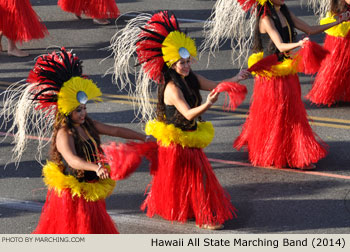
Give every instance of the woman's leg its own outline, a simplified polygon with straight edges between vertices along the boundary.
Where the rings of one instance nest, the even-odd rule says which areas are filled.
[[[93,23],[100,25],[106,25],[110,24],[110,21],[107,19],[93,19]]]
[[[29,54],[25,52],[24,52],[18,48],[17,47],[15,42],[9,39],[8,40],[8,54],[16,57],[25,57],[29,56]]]

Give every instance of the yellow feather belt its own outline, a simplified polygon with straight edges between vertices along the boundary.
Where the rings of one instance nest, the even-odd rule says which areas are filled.
[[[172,124],[168,124],[156,120],[152,120],[147,122],[145,130],[146,134],[154,136],[158,140],[162,146],[167,147],[171,144],[178,144],[183,147],[198,148],[204,148],[210,144],[215,134],[214,129],[211,122],[197,122],[197,129],[193,131],[183,131],[179,128],[177,128]]]
[[[97,201],[105,198],[111,194],[116,184],[115,180],[109,179],[100,180],[94,183],[83,182],[79,182],[75,177],[71,175],[67,175],[63,174],[59,167],[56,163],[49,161],[48,160],[46,164],[43,168],[44,183],[48,186],[49,189],[54,189],[56,193],[61,194],[62,190],[66,189],[70,189],[73,196],[84,197],[86,201]]]
[[[342,23],[332,27],[332,28],[327,29],[325,32],[326,33],[329,35],[336,37],[346,37],[349,32],[350,28],[350,21],[345,21],[347,22],[342,22]],[[335,22],[336,20],[333,15],[329,12],[328,12],[325,18],[321,19],[320,23],[321,25]]]
[[[266,77],[270,78],[273,77],[278,77],[290,75],[297,74],[298,72],[297,64],[294,64],[292,59],[288,58],[290,59],[284,59],[281,63],[272,66],[272,71],[265,71],[256,75]],[[248,67],[250,67],[259,61],[263,59],[263,52],[258,52],[260,53],[255,53],[251,55],[248,59]]]

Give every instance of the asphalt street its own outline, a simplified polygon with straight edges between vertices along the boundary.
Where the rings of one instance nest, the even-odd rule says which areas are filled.
[[[145,198],[145,190],[151,179],[146,161],[130,178],[118,182],[113,194],[107,200],[107,209],[116,223],[120,232],[129,234],[152,233],[218,233],[284,233],[323,234],[327,233],[350,234],[350,120],[349,116],[350,104],[340,103],[330,107],[318,107],[303,98],[311,87],[313,76],[300,75],[303,100],[313,129],[329,147],[329,154],[317,163],[317,169],[313,171],[304,171],[289,169],[273,169],[250,166],[246,152],[233,149],[232,144],[239,133],[248,111],[253,88],[253,78],[241,82],[248,87],[248,94],[242,105],[234,112],[223,111],[224,96],[203,116],[205,120],[211,120],[216,132],[214,140],[205,151],[221,184],[230,195],[232,203],[238,210],[238,217],[225,223],[225,230],[210,231],[197,228],[193,221],[184,224],[168,222],[158,217],[150,219],[139,208]],[[203,0],[118,0],[117,4],[123,16],[106,26],[97,25],[85,16],[80,21],[72,14],[64,12],[57,6],[57,0],[31,0],[33,7],[51,33],[44,39],[24,43],[18,46],[31,55],[25,58],[16,58],[7,55],[6,51],[0,52],[0,91],[4,90],[8,85],[26,78],[38,55],[52,51],[57,46],[72,49],[83,61],[84,73],[97,83],[104,94],[104,103],[88,103],[88,114],[94,119],[107,123],[143,131],[143,124],[134,119],[134,110],[125,92],[119,90],[112,82],[111,68],[114,63],[107,48],[110,44],[110,40],[118,28],[122,28],[127,20],[142,12],[152,13],[161,10],[171,10],[178,16],[181,25],[196,42],[198,47],[203,40],[203,21],[209,17],[215,1]],[[0,133],[0,210],[0,234],[29,234],[36,227],[46,195],[46,189],[41,176],[41,166],[35,159],[37,140],[32,138],[17,169],[12,162],[5,166],[11,155],[13,136],[4,137],[7,128],[1,128]],[[194,71],[210,79],[218,81],[235,75],[241,66],[232,64],[229,43],[225,43],[208,63],[208,56],[205,52],[193,67]],[[285,1],[295,14],[311,24],[316,24],[317,20],[312,11],[300,5],[299,1]],[[322,43],[324,35],[311,36],[312,40]],[[103,142],[124,140],[108,137],[102,137]],[[42,163],[48,158],[47,152],[43,154]],[[7,40],[3,39],[3,48],[7,49]],[[208,93],[202,92],[204,99]]]

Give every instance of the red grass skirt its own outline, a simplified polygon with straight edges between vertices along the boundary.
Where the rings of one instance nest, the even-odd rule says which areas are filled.
[[[120,14],[119,10],[116,4],[115,0],[59,0],[58,3],[62,10],[73,13],[79,16],[84,14],[92,18],[97,18],[95,19],[104,18],[117,18]]]
[[[247,146],[251,163],[256,166],[274,166],[279,168],[288,167],[301,168],[317,161],[327,155],[327,146],[312,130],[308,122],[305,108],[301,98],[301,92],[299,80],[297,75],[289,75],[282,77],[274,77],[270,79],[259,77],[255,77],[255,85],[248,117],[243,127],[240,136],[234,141],[234,147],[238,149]]]
[[[159,146],[158,153],[158,167],[151,183],[152,187],[146,199],[141,207],[142,211],[147,208],[147,216],[152,217],[156,214],[168,220],[173,221],[185,222],[187,219],[195,218],[196,224],[200,226],[204,224],[222,224],[227,220],[236,217],[235,209],[230,202],[230,196],[220,185],[205,154],[201,149],[184,147],[174,144],[167,147]]]
[[[60,196],[53,190],[48,190],[46,201],[42,211],[38,226],[36,228],[33,232],[35,234],[117,234],[119,233],[113,221],[106,211],[105,201],[101,200],[92,202],[88,202],[82,197],[73,196],[68,188],[62,191]]]
[[[326,37],[324,47],[330,52],[323,62],[314,82],[312,88],[306,97],[314,103],[320,105],[322,104],[330,106],[338,101],[343,101],[350,102],[350,31],[346,37],[336,37],[328,35]]]
[[[29,41],[29,40],[42,38],[49,33],[48,32],[44,24],[40,23],[40,19],[32,8],[29,0],[0,0],[0,29],[7,38],[11,40],[16,42],[20,42]]]

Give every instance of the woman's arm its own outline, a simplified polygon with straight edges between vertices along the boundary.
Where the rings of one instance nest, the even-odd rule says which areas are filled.
[[[238,74],[230,78],[223,80],[219,82],[213,81],[206,78],[198,74],[195,74],[200,84],[200,89],[203,90],[210,91],[214,89],[220,82],[238,82],[245,79],[249,77],[250,73],[246,70],[241,70]]]
[[[335,22],[327,24],[311,26],[290,12],[290,15],[294,24],[296,28],[302,31],[308,35],[317,34],[322,32],[349,19],[350,13],[350,12],[347,12],[343,13],[340,15],[339,16]]]
[[[97,130],[99,134],[112,136],[116,137],[120,137],[126,139],[132,139],[137,140],[146,141],[146,135],[143,134],[130,129],[125,128],[121,127],[104,124],[100,122],[96,121],[93,121],[94,125]]]
[[[269,36],[277,48],[280,52],[284,52],[289,51],[298,47],[302,46],[305,41],[305,39],[299,41],[295,43],[284,43],[273,22],[270,17],[266,15],[266,16],[261,18],[260,21],[259,26],[261,34],[262,33],[268,33]]]
[[[58,151],[62,156],[69,166],[73,168],[78,170],[82,170],[95,171],[98,176],[103,179],[107,178],[109,177],[108,172],[106,169],[99,165],[98,164],[90,163],[78,156],[77,156],[75,147],[74,142],[73,135],[69,134],[67,130],[63,128],[61,128],[58,132],[56,138],[56,146]]]
[[[208,109],[209,109],[211,105],[217,101],[219,93],[217,93],[211,92],[208,96],[206,102],[197,107],[193,108],[190,108],[184,97],[182,92],[173,82],[169,82],[165,90],[164,95],[164,100],[166,104],[170,105],[174,105],[179,112],[188,120],[190,121],[197,117],[203,113]]]

